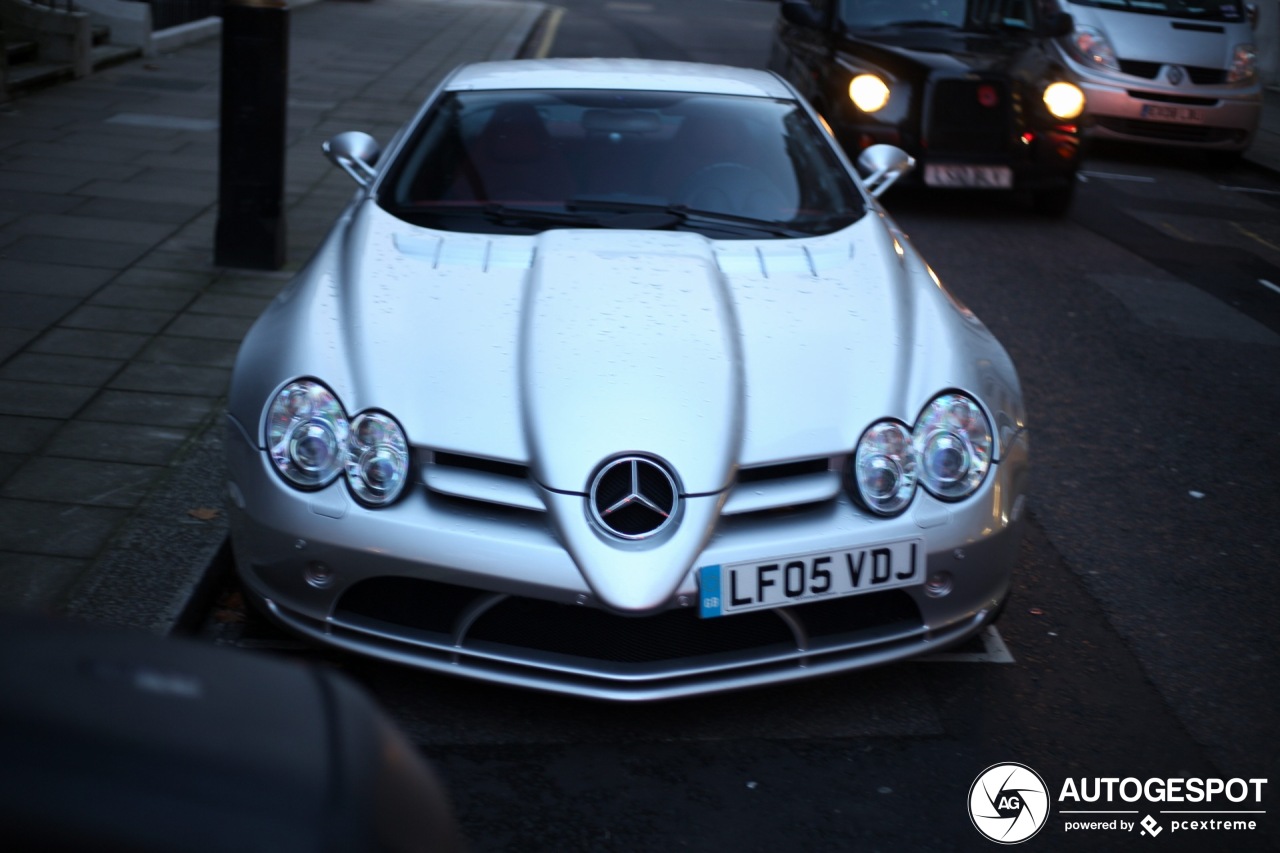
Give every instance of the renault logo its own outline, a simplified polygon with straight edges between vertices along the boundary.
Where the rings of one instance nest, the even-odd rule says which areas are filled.
[[[638,456],[627,456],[610,461],[601,469],[592,482],[589,497],[593,518],[611,534],[623,539],[638,540],[653,536],[668,526],[674,518],[679,499],[678,489],[674,477],[664,466],[649,458]]]
[[[1167,79],[1169,83],[1175,86],[1180,85],[1184,79],[1185,73],[1181,67],[1177,66],[1169,66],[1167,72]]]

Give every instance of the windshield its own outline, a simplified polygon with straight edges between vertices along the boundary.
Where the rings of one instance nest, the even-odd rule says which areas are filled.
[[[823,133],[797,103],[773,99],[659,92],[574,91],[452,92],[423,120],[380,186],[379,204],[398,217],[433,229],[489,233],[535,233],[551,228],[595,227],[694,230],[719,238],[795,237],[827,233],[847,226],[864,213],[862,197]]]
[[[840,20],[850,30],[876,29],[896,27],[965,29],[971,31],[985,31],[997,29],[1031,29],[1034,25],[1035,6],[1044,0],[904,0],[840,0],[839,9]]]
[[[1244,3],[1233,0],[1221,0],[1212,3],[1196,2],[1189,0],[1070,0],[1075,5],[1169,17],[1230,22],[1237,22],[1245,20]]]

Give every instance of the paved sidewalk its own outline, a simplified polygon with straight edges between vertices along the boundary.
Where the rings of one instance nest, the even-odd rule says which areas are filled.
[[[216,218],[220,41],[214,38],[0,105],[0,608],[32,609],[165,633],[171,629],[225,535],[221,446],[223,396],[239,341],[262,309],[310,254],[356,186],[320,155],[320,142],[341,130],[366,130],[385,143],[450,69],[461,62],[515,57],[527,47],[547,6],[519,0],[325,0],[290,10],[290,79],[287,166],[288,265],[278,273],[258,273],[212,266],[212,241]]]

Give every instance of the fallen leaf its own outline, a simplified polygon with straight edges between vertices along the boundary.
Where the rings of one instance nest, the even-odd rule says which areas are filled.
[[[218,517],[221,513],[220,509],[205,507],[199,507],[187,511],[190,516],[199,520],[208,521]]]

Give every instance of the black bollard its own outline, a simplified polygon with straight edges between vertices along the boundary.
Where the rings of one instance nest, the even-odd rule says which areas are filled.
[[[284,206],[286,115],[288,79],[288,6],[277,0],[227,0],[222,15],[222,28],[218,220],[216,226],[214,259],[215,265],[259,269],[278,269],[284,264],[286,247]]]

